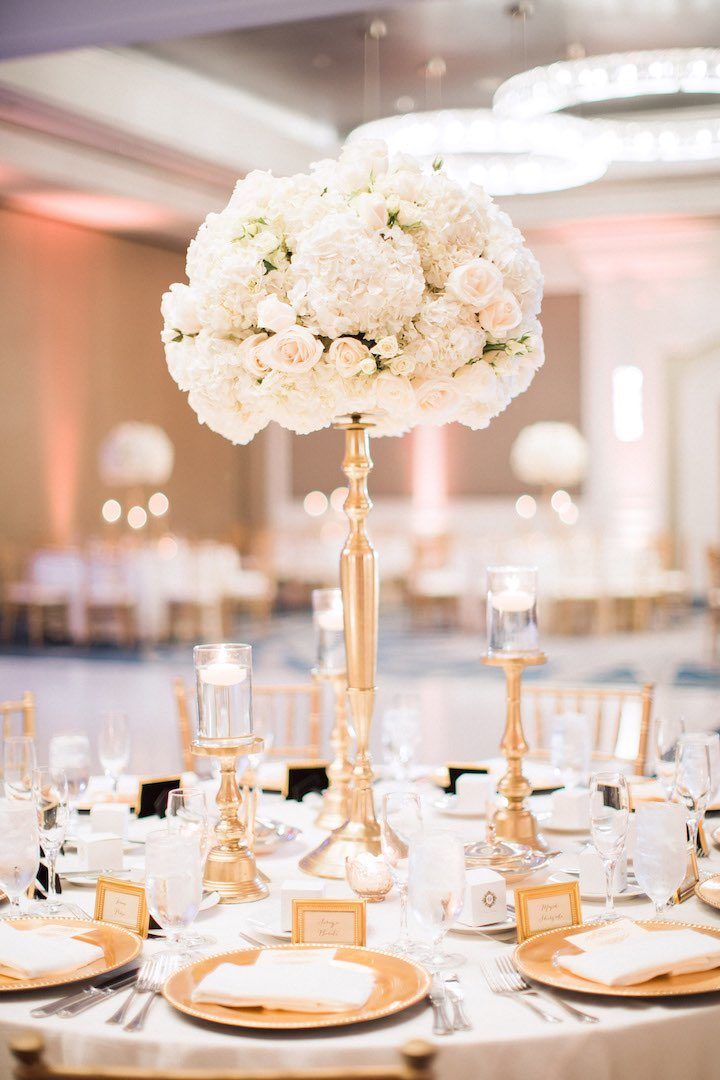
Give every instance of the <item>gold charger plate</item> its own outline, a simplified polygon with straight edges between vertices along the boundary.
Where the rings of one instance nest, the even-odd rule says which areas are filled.
[[[683,975],[663,975],[634,986],[612,987],[590,982],[561,969],[553,963],[553,956],[561,948],[571,949],[565,938],[592,928],[584,924],[580,926],[554,929],[527,939],[515,949],[514,960],[521,973],[536,982],[561,989],[600,996],[645,998],[650,997],[670,997],[702,994],[720,991],[720,968]],[[720,939],[720,929],[710,926],[658,920],[636,920],[637,925],[651,931],[690,929],[707,934],[716,939]]]
[[[695,885],[695,894],[704,902],[716,909],[720,909],[720,874],[716,874]]]
[[[404,959],[366,948],[349,946],[335,948],[337,959],[370,967],[376,975],[375,986],[366,1004],[361,1009],[340,1013],[298,1012],[252,1008],[232,1008],[215,1004],[192,1002],[192,993],[202,978],[222,963],[244,965],[253,964],[262,950],[248,949],[213,955],[183,968],[169,978],[162,991],[170,1004],[183,1013],[213,1023],[249,1028],[287,1030],[324,1028],[365,1022],[382,1018],[410,1007],[427,996],[431,978],[422,967]],[[319,946],[277,945],[272,950],[296,951]]]
[[[76,971],[57,973],[27,980],[15,979],[0,974],[0,992],[16,992],[71,984],[100,976],[121,968],[138,956],[142,948],[142,940],[131,931],[102,922],[58,917],[40,917],[29,916],[6,920],[9,925],[21,931],[32,931],[47,926],[69,926],[85,930],[77,935],[79,939],[99,946],[103,949],[104,957]]]

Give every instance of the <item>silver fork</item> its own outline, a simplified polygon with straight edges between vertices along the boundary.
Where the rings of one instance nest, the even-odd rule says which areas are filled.
[[[142,987],[146,982],[148,978],[156,968],[159,962],[159,958],[152,958],[146,960],[140,969],[136,980],[132,987],[131,992],[115,1013],[105,1021],[109,1024],[123,1024],[128,1013],[131,1004],[137,994],[143,992]]]
[[[471,1030],[472,1026],[470,1022],[464,1007],[464,996],[457,973],[454,973],[445,977],[445,986],[453,1011],[453,1026],[454,1030]]]
[[[529,984],[515,967],[510,957],[504,956],[496,960],[498,968],[506,974],[510,979],[518,984],[518,992],[529,992],[534,993],[558,1005],[574,1018],[583,1023],[594,1024],[599,1022],[599,1018],[583,1011],[568,1003],[561,998],[533,985]]]
[[[533,996],[539,997],[533,990],[527,991],[523,990],[516,985],[510,979],[497,965],[488,963],[481,966],[484,977],[491,991],[499,996],[511,998],[523,1004],[547,1022],[555,1024],[561,1022],[559,1018],[549,1013],[529,999]]]
[[[134,1018],[124,1026],[124,1030],[128,1032],[140,1031],[143,1027],[150,1008],[155,998],[161,991],[166,980],[178,966],[180,958],[170,955],[165,955],[155,959],[155,965],[146,978],[142,992],[146,993],[146,999]]]

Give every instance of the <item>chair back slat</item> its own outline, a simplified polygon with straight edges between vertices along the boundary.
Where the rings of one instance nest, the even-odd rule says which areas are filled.
[[[5,740],[14,734],[14,721],[20,720],[21,734],[34,738],[36,734],[36,710],[35,697],[33,693],[26,691],[20,700],[11,700],[0,702],[0,729]]]

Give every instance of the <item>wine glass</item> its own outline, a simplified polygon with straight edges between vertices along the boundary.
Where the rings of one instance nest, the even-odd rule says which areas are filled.
[[[38,827],[35,807],[31,801],[20,801],[6,798],[0,798],[0,889],[5,892],[10,902],[11,916],[21,915],[20,898],[35,879],[39,865],[39,844]]]
[[[49,766],[42,766],[35,769],[33,775],[33,796],[37,819],[40,844],[48,865],[48,879],[47,900],[42,902],[43,913],[57,914],[62,908],[56,888],[56,864],[58,855],[66,836],[69,817],[69,804],[67,779],[63,771]]]
[[[710,797],[712,784],[711,760],[707,738],[701,733],[686,733],[679,739],[676,750],[673,798],[685,804],[692,851],[696,850],[699,826],[702,820]]]
[[[660,917],[662,910],[685,878],[688,864],[687,826],[684,808],[677,803],[642,803],[636,811],[637,835],[634,857],[634,871],[639,884],[653,902],[656,916]]]
[[[409,846],[412,839],[421,833],[423,827],[421,802],[418,794],[407,791],[388,793],[384,796],[380,824],[382,853],[389,868],[400,897],[400,937],[398,941],[382,949],[396,955],[409,956],[415,951],[409,935],[407,919]]]
[[[123,712],[112,711],[105,714],[101,717],[101,725],[98,737],[98,756],[105,775],[111,779],[113,796],[117,794],[119,778],[127,767],[130,759],[130,736],[127,718]]]
[[[411,768],[420,737],[420,706],[416,695],[397,695],[390,708],[384,711],[382,723],[382,742],[385,761],[389,768],[392,780],[402,781],[409,779]]]
[[[449,956],[442,951],[442,943],[450,927],[455,921],[463,908],[465,887],[465,856],[463,844],[457,836],[446,831],[437,830],[417,835],[411,839],[409,847],[408,904],[413,918],[431,937],[432,949],[428,965],[434,972],[463,963],[465,958],[455,955]]]
[[[149,910],[155,920],[165,932],[171,943],[171,951],[181,957],[189,951],[189,944],[184,941],[184,933],[191,926],[199,911],[202,895],[203,863],[200,834],[195,831],[166,827],[150,833],[146,839],[145,855],[146,869],[146,890]]]
[[[682,717],[666,716],[656,719],[654,734],[655,764],[655,775],[665,791],[666,797],[670,797],[674,783],[676,750],[678,742],[684,731],[684,723]]]
[[[611,921],[618,918],[614,908],[614,877],[616,865],[625,848],[629,822],[629,793],[626,777],[621,773],[616,771],[594,774],[590,782],[590,808],[591,840],[604,865],[606,884],[606,904],[604,913],[590,921]]]
[[[29,736],[9,736],[4,743],[4,771],[5,793],[8,798],[21,800],[29,800],[32,796],[32,775],[36,765],[36,757],[35,744],[33,738]]]
[[[86,735],[79,733],[71,733],[54,736],[49,742],[49,765],[64,772],[66,777],[71,811],[70,816],[70,825],[76,829],[78,820],[77,805],[88,786],[90,776],[91,758],[90,742]]]
[[[553,719],[551,734],[551,764],[562,775],[564,784],[567,790],[586,786],[591,767],[592,739],[587,715],[577,713],[562,713]]]

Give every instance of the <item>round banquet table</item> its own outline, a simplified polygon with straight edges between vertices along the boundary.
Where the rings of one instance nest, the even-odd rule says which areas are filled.
[[[610,1080],[716,1080],[720,1073],[720,994],[681,999],[618,1000],[585,995],[567,997],[601,1019],[597,1025],[580,1024],[552,1005],[563,1022],[552,1025],[535,1016],[519,1002],[492,995],[485,983],[479,965],[514,948],[507,940],[449,934],[446,947],[467,960],[457,969],[474,1029],[434,1040],[431,1034],[431,1008],[425,1003],[382,1021],[317,1033],[265,1034],[212,1026],[177,1013],[162,997],[154,1003],[144,1031],[134,1035],[104,1024],[121,999],[111,999],[72,1019],[31,1019],[30,1008],[56,997],[51,991],[4,995],[0,1007],[0,1077],[10,1076],[8,1041],[27,1030],[43,1034],[50,1063],[84,1066],[101,1063],[162,1068],[269,1069],[392,1063],[405,1040],[418,1037],[434,1041],[438,1049],[437,1075],[440,1080]],[[279,887],[284,879],[300,877],[296,860],[324,835],[312,826],[313,808],[265,796],[262,811],[303,827],[303,835],[259,860],[272,880],[271,896],[260,903],[218,906],[201,914],[195,926],[216,939],[212,953],[245,947],[237,932],[247,921],[279,910]],[[373,948],[394,939],[398,932],[399,904],[394,892],[385,902],[368,906],[368,945]],[[442,816],[431,808],[438,791],[426,786],[427,818],[435,825],[451,829],[469,840],[482,834],[482,823]],[[670,912],[672,919],[720,927],[720,914],[694,897]],[[619,904],[620,912],[634,918],[651,916],[651,905],[644,897]],[[68,886],[65,896],[92,913],[94,890]],[[328,896],[351,896],[345,883],[328,882]],[[701,861],[701,870],[720,869],[720,853],[713,850],[710,859]],[[553,834],[560,849],[577,850],[577,840]],[[148,939],[144,947],[147,955],[164,947],[164,941]],[[585,915],[593,915],[601,905],[582,902]],[[546,871],[523,883],[540,883],[553,871]],[[547,808],[547,798],[535,797],[536,810]]]

